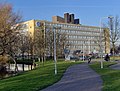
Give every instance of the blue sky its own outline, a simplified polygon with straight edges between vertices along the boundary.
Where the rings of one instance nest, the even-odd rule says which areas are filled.
[[[75,14],[75,18],[79,18],[81,23],[81,24],[86,25],[95,26],[99,26],[100,18],[105,17],[111,15],[116,16],[116,15],[120,16],[120,0],[4,0],[12,4],[14,8],[14,11],[21,11],[21,13],[23,17],[24,20],[29,20],[34,19],[45,20],[52,21],[52,16],[56,15],[63,16],[65,12],[73,13]],[[106,19],[103,21],[105,22],[108,20]],[[0,1],[4,1],[2,0],[0,0]]]

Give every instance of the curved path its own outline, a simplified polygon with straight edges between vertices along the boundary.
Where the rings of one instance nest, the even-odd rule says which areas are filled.
[[[64,74],[64,75],[61,80],[53,85],[46,88],[41,91],[101,91],[102,87],[102,81],[99,75],[89,67],[87,63],[83,63],[85,64],[80,64],[69,67]]]
[[[111,69],[120,70],[120,62],[116,62],[118,63],[110,66]]]

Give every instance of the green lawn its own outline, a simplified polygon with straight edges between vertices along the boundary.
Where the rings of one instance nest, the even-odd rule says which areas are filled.
[[[108,67],[113,64],[115,63],[112,62],[105,62],[104,64],[104,68],[102,69],[100,69],[100,63],[95,63],[90,65],[91,67],[92,68],[98,73],[100,74],[103,80],[103,91],[120,91],[120,70],[113,70]]]
[[[31,71],[25,72],[16,76],[1,80],[0,81],[0,91],[37,91],[46,87],[53,84],[54,83],[60,80],[63,74],[68,67],[72,65],[82,63],[80,62],[64,62],[66,61],[58,62],[57,64],[58,70],[58,74],[56,75],[54,75],[54,63],[52,60],[51,62],[47,62],[44,64],[44,68],[42,65],[36,69]]]
[[[111,59],[109,60],[120,60],[120,56],[113,56],[109,58]]]

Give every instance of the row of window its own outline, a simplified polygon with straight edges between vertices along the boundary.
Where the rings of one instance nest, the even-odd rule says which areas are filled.
[[[79,44],[88,46],[89,45],[94,45],[92,44],[96,45],[96,41],[92,41],[86,40],[88,41],[69,41],[70,43],[75,45],[79,45]]]
[[[84,52],[95,52],[93,53],[97,52],[96,53],[100,51],[98,50],[100,50],[98,46],[94,46],[90,47],[86,46],[82,47],[84,46],[72,46],[69,48],[77,50],[82,50],[83,51],[84,49]],[[106,49],[104,48],[102,48],[103,52],[106,52],[104,50]]]
[[[59,30],[59,31],[64,33],[71,34],[77,33],[78,34],[92,34],[99,35],[101,33],[99,32],[88,31],[80,30],[75,31],[77,30]]]
[[[75,35],[68,35],[68,39],[72,39],[75,40],[73,39],[82,40],[82,39],[85,40],[94,40],[99,39],[99,36],[87,36],[81,35],[83,36]]]
[[[72,48],[79,49],[83,50],[84,47],[84,50],[94,50],[92,49],[97,48],[97,46],[91,46],[93,47],[89,46],[83,46],[85,47],[81,46],[71,46],[71,50]]]
[[[86,30],[90,31],[94,31],[92,32],[99,31],[100,31],[100,28],[98,27],[91,27],[79,25],[74,25],[68,24],[70,25],[66,24],[57,24],[49,23],[44,24],[47,26],[52,26],[64,28],[73,29],[78,29],[88,31]]]

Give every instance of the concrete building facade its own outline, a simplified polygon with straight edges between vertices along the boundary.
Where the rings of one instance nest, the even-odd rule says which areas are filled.
[[[103,28],[102,27],[101,32],[99,27],[90,26],[86,26],[78,24],[65,23],[55,22],[44,21],[38,20],[29,20],[31,21],[27,21],[23,23],[25,25],[23,26],[27,26],[23,29],[24,32],[28,32],[33,39],[35,35],[35,33],[36,31],[41,29],[45,29],[44,30],[45,37],[47,35],[47,31],[55,31],[53,30],[58,31],[62,34],[63,33],[65,33],[67,38],[67,43],[69,43],[69,46],[66,48],[72,52],[76,50],[80,50],[85,52],[83,53],[99,53],[100,49],[100,45],[101,46],[103,53],[109,53],[110,51],[110,46],[109,33],[109,29]],[[61,19],[61,22],[62,22],[63,19]],[[57,27],[60,27],[58,30]],[[66,20],[68,23],[67,19]],[[99,40],[101,39],[102,41]],[[71,21],[73,21],[72,19]],[[66,16],[67,18],[67,15]],[[55,27],[57,28],[54,28]]]

